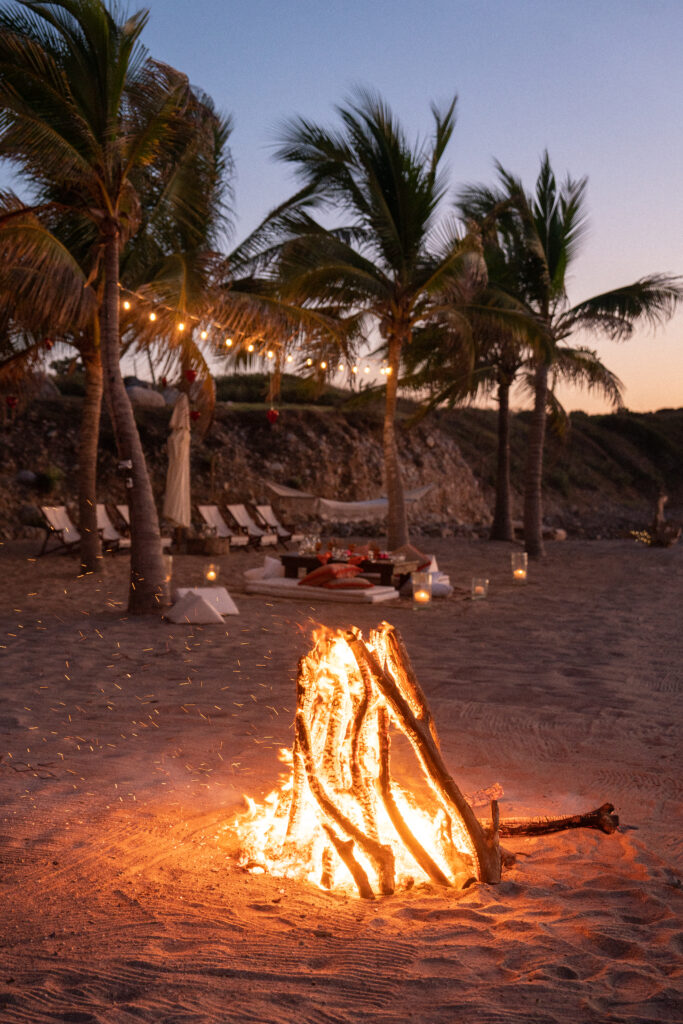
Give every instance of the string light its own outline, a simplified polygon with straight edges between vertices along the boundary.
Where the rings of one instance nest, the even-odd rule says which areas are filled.
[[[176,329],[180,332],[187,331],[188,325],[191,331],[193,323],[198,326],[201,318],[192,314],[186,313],[185,319],[176,323]],[[119,290],[144,304],[150,304],[149,296],[125,288],[119,283]],[[353,374],[357,374],[361,371],[358,365],[346,366],[342,361],[337,366],[337,371],[341,373],[348,369]],[[178,315],[178,309],[154,300],[157,309],[162,309],[171,314]],[[128,311],[133,308],[133,303],[130,298],[121,299],[121,305],[124,310]],[[384,366],[378,369],[379,375],[388,376],[392,374],[392,367]],[[226,325],[213,321],[208,327],[220,330],[225,330]],[[150,311],[148,315],[149,322],[154,323],[159,319],[156,311]],[[235,345],[233,338],[229,336],[224,341],[225,348],[230,349]],[[209,331],[203,327],[199,335],[204,342],[209,336]],[[266,359],[271,360],[275,358],[275,350],[269,349],[265,354]],[[254,343],[249,343],[245,349],[251,354],[255,352],[256,347]],[[323,359],[319,364],[320,370],[328,370],[329,364]],[[292,364],[295,360],[291,353],[285,356],[286,364]],[[369,375],[372,371],[372,366],[368,364],[363,367],[365,374]],[[308,367],[312,367],[314,363],[313,359],[309,357],[304,364]]]

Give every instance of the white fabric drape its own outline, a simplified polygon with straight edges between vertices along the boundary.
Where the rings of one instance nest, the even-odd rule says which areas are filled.
[[[170,433],[167,441],[168,459],[168,466],[163,508],[163,518],[175,526],[187,528],[191,523],[190,470],[190,442],[191,438],[189,408],[189,402],[186,394],[181,394],[174,407],[170,422]]]

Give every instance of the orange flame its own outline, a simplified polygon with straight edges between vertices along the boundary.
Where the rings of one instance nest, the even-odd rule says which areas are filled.
[[[422,748],[438,750],[438,742],[424,696],[399,655],[393,627],[383,624],[364,645],[360,633],[322,632],[299,666],[295,739],[292,750],[282,749],[280,759],[287,767],[275,789],[259,805],[246,796],[247,810],[224,827],[239,844],[238,862],[252,871],[305,880],[325,888],[368,896],[431,880],[458,887],[479,874],[475,845],[466,824],[435,778]],[[420,797],[390,776],[389,731],[407,736],[415,750],[426,784]],[[357,645],[375,659],[368,668],[358,657]]]

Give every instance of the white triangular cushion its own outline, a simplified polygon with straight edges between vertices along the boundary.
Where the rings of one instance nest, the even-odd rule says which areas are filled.
[[[238,608],[225,587],[219,586],[212,587],[178,588],[175,595],[177,600],[188,594],[194,594],[199,595],[209,604],[216,609],[220,615],[235,615],[239,614]]]
[[[215,607],[207,602],[201,595],[189,592],[177,602],[166,614],[166,618],[172,623],[191,623],[206,624],[216,622],[222,623],[223,619]]]

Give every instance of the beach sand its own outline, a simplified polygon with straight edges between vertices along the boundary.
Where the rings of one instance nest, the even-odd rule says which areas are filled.
[[[242,571],[261,562],[258,552],[217,559],[241,614],[211,626],[173,626],[155,618],[126,618],[127,557],[107,557],[104,574],[75,579],[75,559],[57,554],[34,560],[39,542],[11,542],[0,548],[0,866],[0,1020],[5,1024],[162,1022],[169,1024],[224,1022],[327,1024],[416,1021],[428,1024],[581,1024],[683,1021],[681,849],[681,710],[683,687],[683,546],[655,551],[623,540],[549,544],[546,560],[531,565],[527,586],[512,585],[507,544],[442,540],[427,544],[457,587],[454,596],[416,614],[407,600],[379,607],[313,604],[244,595]],[[316,625],[371,627],[384,617],[400,629],[435,717],[445,761],[463,792],[500,783],[502,816],[587,811],[609,800],[615,804],[623,826],[611,837],[588,829],[504,843],[519,856],[498,886],[476,885],[460,893],[424,885],[374,902],[330,894],[302,883],[245,872],[226,853],[221,826],[241,807],[243,793],[259,799],[272,788],[282,767],[276,751],[291,744],[295,670]],[[200,584],[203,558],[175,557],[175,584]],[[467,592],[473,574],[491,578],[489,599],[472,603]]]

